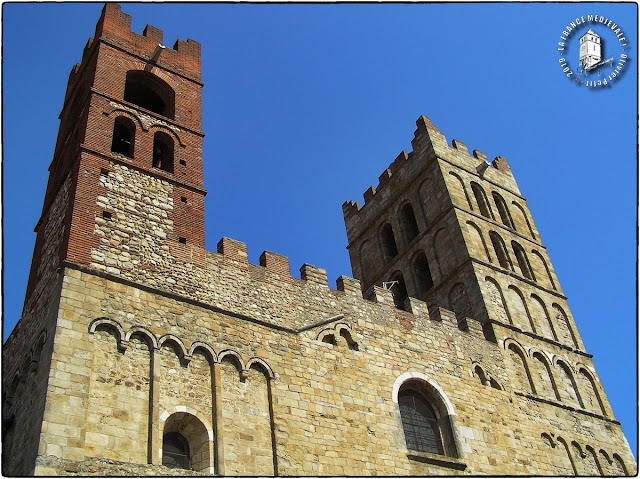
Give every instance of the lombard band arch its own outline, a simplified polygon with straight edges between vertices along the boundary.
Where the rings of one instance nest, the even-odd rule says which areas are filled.
[[[133,335],[137,335],[142,337],[148,341],[150,348],[155,349],[159,349],[158,341],[154,333],[145,327],[138,325],[133,327],[126,333],[125,337],[125,341],[129,342]]]
[[[496,279],[490,276],[486,276],[485,281],[494,288],[494,292],[497,293],[499,299],[501,304],[495,306],[496,309],[501,308],[509,324],[514,325],[514,323],[506,301],[502,288],[499,283]]]
[[[460,185],[461,189],[463,192],[468,206],[471,211],[474,211],[474,208],[467,190],[465,183],[460,176],[456,173],[452,171],[447,172],[453,177],[456,178]]]
[[[600,381],[597,378],[587,366],[581,363],[576,363],[575,368],[579,377],[581,376],[585,378],[594,396],[601,413],[606,417],[609,415],[605,406],[597,384]],[[589,398],[587,394],[585,398]]]
[[[624,462],[620,456],[619,454],[615,453],[612,455],[612,459],[616,461],[621,468],[624,474],[624,475],[628,476],[629,472]]]
[[[118,335],[119,339],[124,339],[124,333],[122,328],[120,324],[116,321],[112,319],[105,317],[93,319],[89,325],[88,332],[94,334],[96,330],[99,326],[106,326],[114,330]]]
[[[246,369],[248,370],[252,367],[255,367],[261,369],[268,379],[274,379],[275,377],[273,371],[266,361],[261,358],[257,357],[252,357],[247,363]]]
[[[112,319],[105,317],[100,317],[92,320],[87,331],[91,334],[95,334],[95,332],[98,328],[102,328],[111,330],[116,336],[117,349],[123,352],[127,349],[128,344],[128,340],[125,335],[124,331],[120,324],[116,321]]]
[[[241,371],[243,371],[247,369],[243,360],[240,354],[235,351],[230,349],[227,349],[220,352],[218,356],[218,362],[222,362],[226,357],[230,361],[235,364],[237,368]]]
[[[564,438],[560,437],[557,438],[558,443],[562,445],[568,458],[570,463],[573,470],[574,475],[578,475],[578,473],[574,458],[568,443],[567,442]]]
[[[530,233],[532,238],[535,240],[536,236],[534,232],[528,217],[523,207],[515,201],[512,201],[512,205],[520,212]]]
[[[481,230],[475,223],[471,221],[467,221],[466,224],[476,233],[478,238],[479,238],[488,262],[493,262],[492,257],[488,248],[483,234]]]
[[[179,355],[181,359],[187,362],[191,360],[191,356],[188,352],[181,339],[171,334],[165,334],[159,338],[158,343],[158,347],[162,347],[164,343],[171,343],[175,345],[178,349]]]
[[[193,356],[197,351],[202,351],[211,365],[218,362],[218,357],[213,348],[208,344],[202,341],[196,341],[191,344],[189,350],[188,355]]]

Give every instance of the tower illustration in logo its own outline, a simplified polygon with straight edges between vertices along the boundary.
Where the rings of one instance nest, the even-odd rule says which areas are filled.
[[[590,29],[580,38],[579,61],[579,66],[581,70],[590,71],[606,63],[612,63],[613,57],[602,61],[602,42],[601,37],[592,30]]]

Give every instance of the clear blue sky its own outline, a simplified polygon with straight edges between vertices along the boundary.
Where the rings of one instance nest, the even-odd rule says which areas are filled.
[[[493,158],[501,154],[508,159],[553,262],[581,334],[635,454],[637,446],[636,198],[637,176],[637,8],[635,4],[564,3],[506,4],[361,4],[343,5],[151,4],[123,4],[123,10],[133,16],[132,28],[140,34],[147,22],[165,31],[164,43],[171,47],[177,38],[192,38],[203,44],[203,107],[207,248],[212,250],[223,235],[248,243],[250,262],[257,263],[262,250],[288,255],[294,276],[303,262],[326,268],[332,288],[338,275],[350,275],[341,205],[346,200],[362,201],[362,194],[403,149],[410,151],[416,118],[426,114],[450,141],[455,138]],[[39,217],[68,74],[94,30],[102,4],[4,4],[2,11],[4,314],[4,339],[20,316],[35,237],[33,229]],[[566,24],[577,16],[596,14],[611,18],[622,27],[629,44],[627,70],[611,88],[595,91],[570,83],[559,66],[557,44]],[[570,49],[567,55],[575,68],[578,54]]]

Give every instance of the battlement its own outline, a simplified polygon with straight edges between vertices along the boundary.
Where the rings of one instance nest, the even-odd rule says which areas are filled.
[[[120,5],[113,3],[106,3],[96,27],[94,38],[90,38],[84,48],[81,62],[74,65],[69,74],[65,99],[65,105],[76,91],[87,91],[89,84],[82,85],[83,78],[82,73],[92,61],[96,61],[93,53],[97,48],[101,41],[118,49],[124,50],[138,57],[144,66],[153,66],[168,70],[181,76],[201,84],[201,47],[199,43],[191,39],[185,40],[177,39],[172,48],[163,45],[163,30],[151,25],[146,25],[141,35],[131,30],[131,16],[121,11]],[[83,81],[91,81],[87,76]]]
[[[446,326],[469,332],[479,338],[485,339],[480,322],[466,318],[457,318],[454,312],[438,307],[430,315],[425,302],[412,297],[407,297],[405,310],[396,309],[392,291],[378,286],[372,286],[363,294],[359,280],[345,276],[337,277],[335,289],[329,288],[326,270],[306,263],[301,266],[299,279],[290,275],[289,257],[265,250],[260,256],[258,266],[249,262],[246,243],[224,237],[217,243],[217,253],[207,251],[208,259],[206,269],[218,270],[224,268],[222,276],[233,278],[241,282],[242,278],[253,282],[252,288],[263,291],[265,285],[276,290],[284,298],[278,301],[286,303],[285,296],[291,301],[296,296],[302,297],[307,295],[306,290],[309,286],[314,286],[313,294],[316,300],[328,300],[334,303],[340,298],[347,301],[350,297],[369,305],[376,304],[384,308],[383,315],[388,315],[390,308],[398,316],[416,320],[420,319],[439,322]],[[247,291],[235,283],[232,287],[224,289],[227,291]],[[299,305],[311,303],[307,301],[293,301]]]
[[[191,39],[185,40],[177,39],[172,48],[163,46],[163,30],[148,24],[141,35],[131,30],[131,16],[121,11],[120,5],[113,3],[106,3],[95,31],[95,37],[131,52],[157,65],[197,81],[201,81],[201,48],[199,43]]]
[[[405,310],[396,309],[392,291],[374,285],[362,295],[360,280],[341,275],[335,282],[335,289],[329,287],[325,269],[306,263],[299,268],[300,278],[291,276],[289,257],[268,251],[261,252],[258,265],[249,262],[246,243],[225,237],[219,240],[216,253],[197,246],[170,242],[169,249],[162,262],[154,265],[139,265],[134,268],[127,265],[135,260],[131,255],[123,255],[119,247],[103,245],[92,257],[91,270],[143,285],[152,285],[160,291],[166,291],[184,298],[257,320],[277,328],[301,329],[315,323],[319,317],[341,315],[348,311],[366,309],[370,317],[379,317],[381,321],[388,321],[390,315],[400,321],[418,322],[434,321],[484,339],[480,323],[475,321],[459,322],[452,312],[449,316],[437,312],[431,318],[425,302],[407,297]]]
[[[499,184],[520,194],[507,161],[504,157],[498,156],[490,164],[485,153],[475,150],[470,154],[466,144],[454,138],[449,146],[447,139],[427,117],[421,116],[416,122],[417,126],[412,143],[413,151],[408,153],[403,150],[383,172],[378,178],[379,182],[377,187],[371,186],[363,193],[364,204],[354,201],[347,201],[342,205],[344,216],[346,221],[361,211],[366,206],[376,202],[381,195],[389,189],[398,190],[403,190],[402,185],[414,179],[414,174],[428,163],[438,158],[451,162],[467,170]],[[403,174],[407,169],[412,170],[407,174]]]

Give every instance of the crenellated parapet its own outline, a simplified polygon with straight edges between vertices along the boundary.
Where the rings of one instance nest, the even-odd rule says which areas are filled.
[[[148,24],[141,35],[131,30],[131,16],[121,11],[120,5],[113,3],[106,3],[96,27],[95,37],[140,56],[143,60],[149,60],[161,67],[171,70],[195,80],[200,81],[200,59],[201,49],[199,43],[191,39],[185,40],[177,39],[172,48],[168,48],[163,45],[163,30]]]
[[[207,251],[198,247],[179,244],[173,245],[160,261],[148,262],[143,256],[123,255],[121,247],[133,253],[136,241],[127,245],[126,239],[121,238],[121,244],[116,246],[103,244],[99,254],[94,254],[91,269],[104,276],[116,278],[142,285],[153,285],[154,290],[163,291],[217,309],[225,310],[276,328],[296,330],[307,327],[322,318],[344,315],[346,311],[367,310],[366,316],[375,319],[394,317],[400,320],[423,323],[440,322],[443,326],[469,333],[480,339],[484,339],[479,321],[462,322],[453,312],[445,313],[445,309],[438,309],[432,318],[425,302],[415,298],[407,298],[405,311],[395,308],[392,290],[374,286],[363,294],[360,282],[356,279],[341,275],[335,282],[335,289],[329,286],[325,269],[305,263],[300,268],[300,278],[292,276],[288,257],[266,250],[260,255],[258,264],[249,263],[246,243],[224,237],[218,243],[216,252]]]
[[[65,102],[79,86],[78,81],[82,79],[82,70],[95,61],[94,51],[101,42],[108,44],[117,49],[129,51],[135,55],[143,62],[147,63],[151,66],[163,68],[194,81],[201,83],[201,47],[198,41],[177,39],[171,49],[163,44],[163,30],[148,24],[140,34],[131,30],[131,16],[123,12],[119,4],[113,3],[107,3],[103,9],[100,20],[96,26],[95,37],[88,40],[83,51],[81,63],[75,64],[70,71],[65,98]]]
[[[360,280],[365,298],[417,315],[427,310],[431,320],[446,322],[462,330],[483,327],[487,340],[496,341],[495,323],[519,331],[531,342],[584,354],[584,347],[544,247],[506,159],[499,155],[490,163],[485,153],[470,149],[457,138],[450,142],[427,117],[418,118],[410,153],[403,151],[383,172],[376,187],[372,186],[364,193],[365,205],[351,201],[344,203],[343,208],[353,275]]]
[[[519,195],[521,194],[505,157],[498,156],[490,164],[487,155],[478,150],[473,150],[470,154],[466,144],[454,138],[449,146],[447,139],[427,117],[422,116],[416,121],[417,127],[412,142],[413,152],[402,151],[378,178],[378,185],[369,187],[363,194],[364,202],[361,207],[359,202],[350,200],[345,202],[342,207],[346,225],[352,236],[357,236],[356,217],[358,223],[363,224],[393,202],[398,191],[403,191],[429,163],[438,158],[468,171]]]

